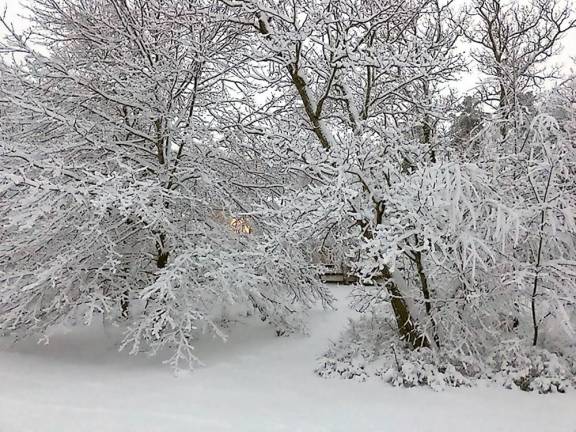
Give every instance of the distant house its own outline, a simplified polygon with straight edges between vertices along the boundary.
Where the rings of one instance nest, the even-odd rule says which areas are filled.
[[[252,234],[254,230],[253,225],[249,222],[247,218],[233,216],[227,211],[222,209],[214,210],[214,219],[220,223],[224,224],[231,228],[232,231],[239,234]]]

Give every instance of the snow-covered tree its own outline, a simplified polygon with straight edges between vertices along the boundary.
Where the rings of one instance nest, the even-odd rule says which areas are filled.
[[[242,35],[219,16],[221,9],[216,3],[155,0],[111,1],[39,0],[32,4],[33,31],[23,36],[13,32],[2,51],[14,54],[1,62],[0,102],[7,113],[2,122],[2,200],[0,322],[1,332],[18,335],[40,334],[53,325],[79,316],[88,323],[97,312],[111,319],[129,318],[125,342],[134,353],[147,345],[154,352],[165,346],[173,348],[172,365],[195,361],[192,339],[201,332],[212,332],[225,337],[216,323],[222,303],[252,308],[283,331],[302,327],[297,314],[317,299],[330,300],[313,272],[301,270],[306,251],[258,228],[259,221],[246,215],[256,206],[274,199],[281,185],[262,168],[267,164],[244,143],[223,139],[227,112],[241,114],[235,106],[245,57]],[[256,227],[250,236],[234,229],[234,216]]]
[[[572,15],[570,2],[555,0],[532,0],[524,3],[499,0],[474,0],[467,11],[468,19],[463,27],[464,33],[468,40],[474,44],[472,55],[479,69],[488,78],[484,81],[482,91],[483,101],[503,111],[521,104],[521,100],[525,94],[554,76],[547,62],[553,55],[558,53],[560,41],[565,34],[576,26],[576,20]]]
[[[357,351],[386,357],[398,366],[386,379],[403,384],[431,380],[405,375],[399,360],[412,361],[429,371],[433,362],[443,381],[459,385],[471,376],[534,365],[555,354],[569,356],[574,345],[575,301],[575,117],[573,80],[549,90],[540,84],[553,76],[546,63],[574,23],[569,5],[553,0],[536,0],[524,6],[497,0],[476,0],[460,16],[451,1],[262,0],[34,0],[32,33],[13,33],[0,49],[5,54],[0,64],[1,220],[0,331],[12,334],[40,334],[50,326],[82,315],[88,322],[96,312],[127,325],[125,344],[137,353],[144,344],[154,352],[172,345],[172,364],[194,360],[192,338],[205,330],[225,337],[218,323],[222,309],[234,304],[236,310],[254,309],[281,332],[303,327],[300,315],[315,301],[330,303],[328,291],[319,281],[318,255],[345,263],[355,281],[351,303],[366,315],[344,334],[366,345]],[[466,66],[458,44],[461,34],[474,46],[472,57],[485,77],[479,94],[458,102],[451,87]],[[551,387],[522,375],[522,386]],[[392,358],[383,337],[402,349]]]
[[[454,49],[458,35],[457,24],[448,5],[436,1],[380,2],[339,1],[333,2],[261,2],[224,0],[237,15],[233,21],[254,32],[252,76],[269,90],[269,102],[255,112],[267,109],[269,114],[260,126],[246,132],[258,135],[263,147],[273,149],[282,164],[302,173],[304,183],[288,194],[279,210],[293,220],[291,229],[320,243],[331,242],[351,263],[354,273],[363,284],[374,287],[390,302],[400,335],[412,346],[430,346],[430,340],[426,328],[420,328],[402,286],[403,279],[394,260],[384,252],[393,248],[383,234],[390,225],[395,226],[394,191],[422,167],[437,160],[437,138],[433,136],[435,124],[446,119],[446,109],[440,88],[464,67]],[[427,288],[424,284],[418,297],[430,307]]]

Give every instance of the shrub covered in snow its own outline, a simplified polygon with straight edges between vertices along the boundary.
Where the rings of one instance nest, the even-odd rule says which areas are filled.
[[[428,386],[435,390],[442,390],[447,387],[471,386],[471,380],[457,369],[455,365],[449,361],[453,360],[444,356],[439,357],[431,350],[427,348],[423,348],[412,351],[407,350],[403,350],[398,353],[393,346],[391,347],[394,364],[390,365],[391,361],[389,354],[384,357],[384,367],[376,372],[385,381],[395,386],[409,387],[422,386]]]
[[[525,391],[534,391],[540,393],[553,393],[557,392],[564,393],[568,388],[576,386],[575,371],[575,359],[566,357],[537,347],[526,347],[516,344],[501,344],[488,359],[488,363],[493,380],[507,388],[518,388]]]
[[[355,321],[350,320],[348,326],[338,340],[332,343],[328,350],[319,360],[319,364],[315,370],[317,375],[328,378],[337,377],[348,379],[357,379],[364,381],[372,377],[378,377],[395,386],[411,387],[424,385],[439,390],[448,386],[456,387],[469,385],[468,373],[471,369],[469,365],[439,356],[432,350],[425,348],[418,349],[413,351],[408,349],[394,338],[394,332],[385,328],[391,329],[391,324],[378,313],[370,313]]]
[[[348,326],[337,341],[333,342],[321,359],[314,373],[322,377],[352,379],[363,381],[378,378],[394,386],[403,387],[426,386],[438,391],[450,387],[474,386],[480,380],[490,380],[509,389],[513,388],[541,393],[564,392],[576,386],[576,362],[574,357],[563,356],[540,348],[525,346],[520,343],[503,343],[492,348],[486,355],[485,360],[481,357],[458,354],[441,349],[420,348],[413,350],[406,344],[398,340],[392,332],[385,330],[391,326],[380,314],[373,313],[364,315],[356,321],[349,321]]]

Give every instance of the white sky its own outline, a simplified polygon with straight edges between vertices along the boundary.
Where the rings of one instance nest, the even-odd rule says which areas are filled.
[[[566,34],[562,40],[562,53],[551,60],[551,64],[560,65],[564,74],[576,73],[576,30],[573,30]],[[23,6],[30,0],[0,0],[0,14],[5,10],[9,21],[11,21],[16,29],[20,31],[26,28],[26,19],[20,16],[27,12]],[[465,92],[475,86],[479,78],[478,71],[472,70],[471,72],[462,76],[460,81],[457,86],[461,92]],[[462,6],[469,2],[469,0],[455,0],[456,6]],[[0,37],[6,32],[2,29],[0,29]],[[515,1],[523,2],[526,0],[510,0]],[[576,3],[572,5],[576,7]]]
[[[0,13],[3,13],[5,9],[9,20],[12,21],[15,27],[20,30],[25,28],[26,24],[25,20],[17,16],[25,12],[25,11],[21,4],[20,0],[0,0]],[[4,29],[0,30],[0,35],[4,33]]]

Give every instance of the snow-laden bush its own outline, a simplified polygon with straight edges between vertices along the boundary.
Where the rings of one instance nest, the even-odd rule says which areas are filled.
[[[458,370],[455,365],[451,363],[451,359],[445,356],[440,357],[428,348],[421,348],[413,351],[407,350],[403,350],[399,352],[393,347],[391,347],[392,354],[387,353],[383,359],[385,366],[376,373],[385,381],[395,386],[409,387],[422,386],[427,386],[437,391],[442,390],[448,387],[455,387],[470,386],[472,382],[471,379]]]
[[[534,391],[540,393],[563,393],[568,389],[576,386],[576,381],[574,377],[574,360],[555,353],[550,352],[541,348],[531,346],[527,347],[517,343],[503,343],[494,350],[488,359],[489,372],[495,382],[507,388],[518,388],[525,391]]]
[[[372,373],[366,368],[370,361],[379,356],[378,341],[378,333],[371,331],[370,326],[380,318],[373,314],[370,318],[366,317],[366,319],[357,321],[349,320],[348,325],[340,338],[332,343],[326,352],[319,358],[315,373],[320,376],[326,378],[337,378],[352,379],[361,381],[365,381]]]
[[[361,380],[380,379],[396,387],[411,387],[424,386],[439,391],[451,387],[467,387],[476,385],[480,380],[489,380],[508,389],[513,388],[541,393],[564,392],[571,388],[576,388],[576,359],[538,348],[523,345],[519,342],[499,344],[491,348],[485,359],[440,349],[421,348],[413,350],[404,342],[399,341],[391,329],[391,324],[381,311],[366,314],[357,320],[350,320],[347,327],[338,340],[334,341],[319,361],[314,373],[325,378],[339,378]]]
[[[368,374],[365,369],[365,363],[363,359],[358,357],[351,357],[348,352],[341,355],[335,352],[328,351],[324,356],[319,359],[319,364],[315,370],[315,373],[319,376],[325,378],[338,378],[349,379],[363,382],[368,378]]]
[[[430,349],[424,348],[409,350],[406,345],[397,341],[394,334],[392,323],[382,317],[382,313],[370,313],[357,320],[351,320],[339,339],[333,342],[324,355],[320,358],[315,373],[321,377],[353,379],[364,381],[372,377],[378,377],[395,386],[411,387],[418,386],[428,386],[438,390],[448,387],[470,386],[469,375],[477,370],[463,361],[458,362],[454,359],[440,357]]]

